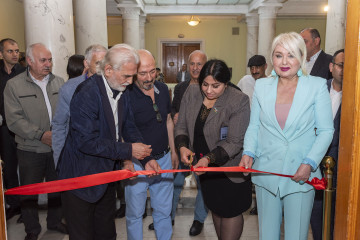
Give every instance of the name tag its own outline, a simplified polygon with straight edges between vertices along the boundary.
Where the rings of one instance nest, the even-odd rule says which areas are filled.
[[[223,140],[227,138],[228,131],[228,127],[222,127],[220,131],[220,140]]]

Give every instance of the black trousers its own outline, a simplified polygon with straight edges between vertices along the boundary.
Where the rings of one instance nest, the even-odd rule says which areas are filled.
[[[79,198],[69,191],[64,192],[61,194],[65,218],[68,227],[69,235],[69,240],[116,240],[115,215],[116,204],[115,189],[115,183],[110,183],[102,198],[93,204]]]
[[[43,180],[50,181],[57,180],[57,174],[56,174],[52,152],[46,153],[37,153],[19,150],[17,150],[19,163],[20,184],[24,185],[43,182]],[[38,209],[38,195],[31,195],[27,196],[21,196],[21,210],[25,228],[25,232],[28,233],[40,234],[41,230],[41,226],[39,222]],[[49,228],[53,228],[61,223],[62,214],[60,193],[52,193],[48,195],[48,203],[47,226]]]
[[[4,186],[7,189],[13,188],[19,186],[18,174],[17,169],[18,165],[18,161],[16,151],[15,134],[10,131],[6,125],[2,125],[4,126],[0,126],[0,154],[1,158],[4,162],[3,174]],[[20,207],[20,197],[15,195],[6,195],[5,198],[7,204],[12,208],[16,208]]]

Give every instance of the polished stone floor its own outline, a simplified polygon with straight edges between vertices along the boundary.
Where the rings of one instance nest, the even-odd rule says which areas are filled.
[[[204,228],[200,235],[193,237],[189,236],[188,232],[193,220],[193,208],[197,189],[191,178],[187,178],[186,184],[185,184],[178,207],[177,214],[175,220],[175,225],[173,229],[173,240],[185,240],[189,239],[194,240],[216,240],[217,238],[210,214],[205,221]],[[249,211],[244,214],[245,224],[241,240],[258,240],[258,229],[257,216],[250,215]],[[43,209],[39,211],[40,220],[43,230],[39,236],[39,240],[69,240],[68,235],[63,235],[53,231],[46,231],[46,210]],[[8,240],[23,240],[25,236],[24,225],[15,223],[18,217],[18,215],[7,221]],[[147,209],[148,215],[143,221],[143,239],[150,240],[154,240],[156,239],[154,231],[148,230],[148,225],[152,222],[151,209]],[[126,233],[125,218],[116,219],[117,235],[117,239],[126,239]],[[308,240],[312,240],[311,231],[309,229],[309,236]],[[284,239],[282,235],[280,239]]]

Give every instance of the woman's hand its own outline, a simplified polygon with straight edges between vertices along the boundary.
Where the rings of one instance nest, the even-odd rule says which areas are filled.
[[[308,164],[301,164],[297,171],[292,179],[293,180],[296,182],[300,182],[298,183],[302,184],[308,180],[310,176],[311,172],[311,166]],[[304,182],[301,182],[302,181]]]
[[[205,157],[206,158],[201,158],[195,166],[194,164],[194,169],[195,169],[199,167],[208,167],[209,161],[209,159]],[[199,176],[200,175],[204,174],[206,172],[195,172],[195,174]]]
[[[239,164],[240,167],[243,167],[247,169],[250,168],[252,168],[253,162],[253,158],[247,155],[243,155]],[[245,175],[243,176],[247,176],[250,173],[245,173],[246,172],[242,173]]]
[[[194,153],[192,153],[192,151],[185,147],[181,147],[180,150],[180,157],[182,162],[186,165],[190,165],[189,157],[192,155],[194,155]]]

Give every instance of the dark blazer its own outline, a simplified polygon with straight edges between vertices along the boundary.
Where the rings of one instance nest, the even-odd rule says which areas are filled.
[[[217,100],[208,116],[203,129],[206,141],[208,146],[211,151],[219,146],[222,147],[230,158],[223,166],[237,166],[240,161],[242,152],[244,136],[250,120],[250,110],[249,99],[247,95],[236,89],[228,86],[223,93]],[[188,87],[184,95],[180,109],[178,122],[175,126],[175,137],[182,135],[184,135],[188,137],[190,144],[189,149],[193,151],[194,132],[195,124],[198,115],[203,102],[203,98],[199,85],[197,84]],[[226,173],[227,176],[234,182],[242,182],[245,180],[242,174]],[[226,139],[221,139],[221,128],[228,127]]]
[[[335,129],[332,141],[330,145],[326,154],[326,156],[330,156],[333,157],[336,162],[334,169],[334,176],[333,187],[336,187],[337,173],[337,163],[338,159],[339,143],[340,128],[341,108],[341,103],[335,116],[334,121],[334,129]],[[330,79],[327,81],[328,89],[330,91],[332,79]]]
[[[176,80],[179,84],[181,82],[182,72],[183,71],[179,71],[177,74],[176,79]],[[187,71],[185,73],[185,81],[187,81],[191,79],[190,73]]]
[[[329,69],[329,65],[332,60],[332,56],[328,54],[327,54],[323,51],[321,51],[316,61],[315,62],[310,74],[310,75],[314,76],[318,76],[327,79],[331,79],[332,77],[332,75]]]
[[[174,96],[172,102],[171,111],[171,115],[173,119],[174,115],[180,111],[180,103],[181,105],[182,98],[186,90],[190,84],[190,80],[186,80],[188,81],[181,82],[176,85],[174,89]]]
[[[94,75],[79,85],[74,94],[70,104],[70,117],[69,132],[57,168],[60,179],[64,179],[76,177],[110,171],[118,168],[117,160],[132,159],[132,147],[130,142],[142,142],[141,136],[134,124],[132,112],[130,106],[130,99],[127,90],[123,93],[118,103],[119,131],[119,142],[116,141],[116,131],[113,114],[102,76]],[[75,190],[71,192],[80,198],[91,203],[98,201],[103,195],[107,188],[107,184]],[[120,142],[122,137],[125,142]]]

